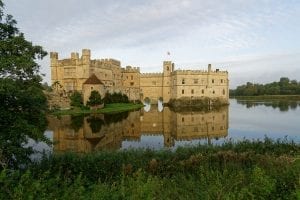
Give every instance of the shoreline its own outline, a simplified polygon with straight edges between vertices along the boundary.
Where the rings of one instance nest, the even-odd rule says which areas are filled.
[[[53,115],[57,116],[64,115],[72,115],[91,114],[112,114],[124,112],[142,108],[144,106],[143,104],[125,103],[115,103],[111,104],[108,104],[103,107],[105,108],[95,110],[91,109],[87,109],[75,108],[66,110],[62,110],[56,111],[49,113],[49,115]]]
[[[295,101],[300,100],[300,95],[260,95],[258,96],[232,96],[228,97],[231,99],[244,100],[286,100]]]

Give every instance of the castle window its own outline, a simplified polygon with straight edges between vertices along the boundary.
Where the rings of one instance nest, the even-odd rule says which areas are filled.
[[[213,89],[213,94],[215,94],[215,91]]]
[[[182,90],[182,94],[184,94],[184,90]]]
[[[130,85],[133,86],[134,84],[134,82],[130,82]]]
[[[107,74],[105,74],[105,79],[107,76]]]
[[[191,92],[191,94],[194,94],[194,89],[192,89]]]
[[[202,89],[202,94],[204,94],[204,89]]]
[[[93,90],[93,87],[91,87],[91,90]]]
[[[194,79],[194,84],[198,84],[198,79]]]
[[[169,71],[169,66],[167,66],[167,71]]]
[[[212,83],[214,83],[214,79],[212,79]]]
[[[184,122],[184,117],[182,117],[182,122]]]
[[[133,80],[133,75],[131,75],[131,80]]]
[[[127,81],[128,80],[128,76],[126,76]]]
[[[182,84],[185,84],[185,79],[182,79]]]
[[[223,89],[223,95],[225,95],[225,89]]]
[[[223,79],[221,79],[221,83],[223,83]]]

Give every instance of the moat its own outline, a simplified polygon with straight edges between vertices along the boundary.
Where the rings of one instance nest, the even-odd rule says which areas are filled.
[[[160,105],[148,105],[140,110],[111,115],[104,115],[102,114],[82,116],[61,116],[60,118],[52,117],[49,118],[49,127],[45,134],[56,143],[53,148],[45,148],[58,152],[64,152],[68,151],[79,152],[88,152],[104,150],[114,150],[132,148],[149,148],[154,149],[171,148],[175,148],[186,145],[195,145],[199,143],[219,144],[230,139],[236,140],[251,139],[262,139],[266,136],[275,139],[291,139],[300,143],[300,136],[299,132],[300,128],[299,118],[300,114],[300,101],[250,101],[230,99],[230,106],[224,107],[218,110],[210,111],[200,111],[174,112],[167,107],[163,107]]]

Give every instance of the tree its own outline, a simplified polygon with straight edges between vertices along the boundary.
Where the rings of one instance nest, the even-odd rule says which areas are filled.
[[[98,91],[93,90],[91,93],[90,98],[89,96],[89,101],[87,103],[88,106],[97,106],[102,104],[102,101],[101,96]]]
[[[81,93],[80,93],[77,91],[75,91],[75,93],[74,91],[70,97],[71,102],[71,106],[80,107],[84,106],[83,105],[83,99]]]
[[[47,100],[43,92],[41,83],[42,79],[39,70],[40,66],[34,60],[41,59],[48,54],[46,53],[41,46],[35,46],[24,38],[24,34],[20,32],[16,26],[16,22],[11,15],[5,15],[3,11],[4,3],[0,0],[0,114],[0,168],[6,167],[15,168],[30,162],[29,156],[34,152],[32,148],[27,145],[29,138],[39,141],[50,142],[44,135],[44,131],[47,125],[46,115],[47,107]]]

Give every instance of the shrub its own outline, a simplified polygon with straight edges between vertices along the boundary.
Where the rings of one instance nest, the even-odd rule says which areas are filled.
[[[88,106],[97,106],[102,104],[102,101],[101,96],[98,91],[93,90],[91,93],[91,94],[87,103]]]
[[[77,91],[76,91],[72,93],[70,97],[71,103],[70,105],[76,107],[82,107],[83,105],[83,101],[82,94]]]

